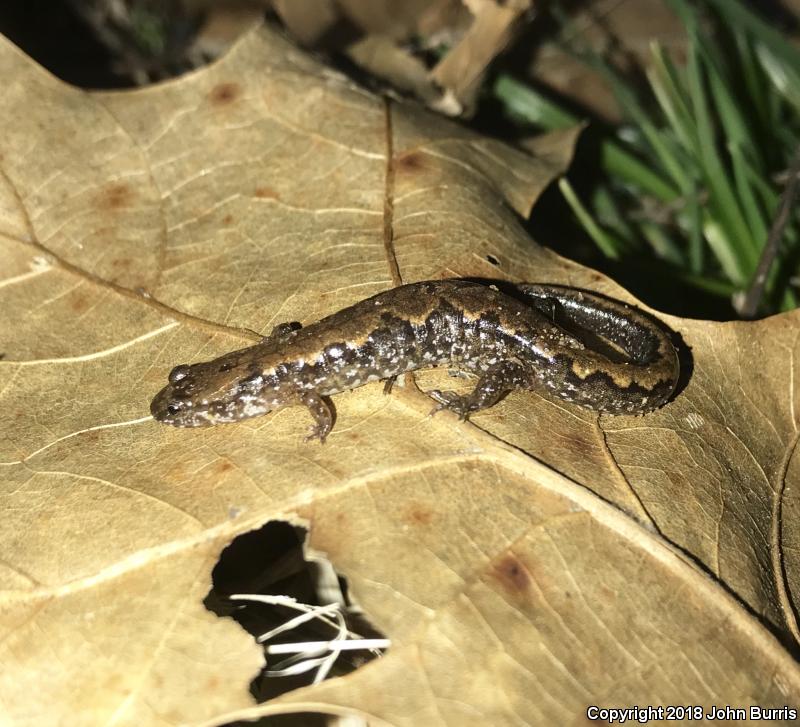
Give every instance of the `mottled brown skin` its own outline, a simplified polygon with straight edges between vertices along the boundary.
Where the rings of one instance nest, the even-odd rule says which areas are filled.
[[[442,365],[474,373],[480,377],[474,390],[466,395],[436,391],[429,392],[441,408],[452,410],[464,417],[493,405],[514,388],[537,390],[596,411],[614,414],[642,414],[664,405],[675,388],[679,368],[677,355],[666,332],[641,312],[620,302],[567,287],[519,284],[520,299],[482,284],[447,279],[401,286],[359,302],[307,327],[284,323],[262,342],[203,363],[177,366],[169,375],[169,384],[154,398],[150,410],[158,421],[182,427],[208,426],[254,417],[288,405],[306,405],[316,422],[309,437],[324,440],[332,428],[332,411],[326,397],[376,380],[389,379],[405,372]],[[572,329],[597,340],[588,346]]]

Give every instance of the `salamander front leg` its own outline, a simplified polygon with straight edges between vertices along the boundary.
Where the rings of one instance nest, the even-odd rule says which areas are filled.
[[[493,406],[504,396],[513,389],[525,387],[530,380],[530,376],[520,364],[508,360],[498,362],[489,367],[480,377],[476,386],[473,391],[466,395],[461,395],[456,392],[433,390],[427,394],[438,402],[437,406],[432,410],[431,415],[443,409],[450,410],[458,414],[461,420],[465,420],[471,413]]]
[[[316,392],[311,390],[302,392],[298,397],[298,403],[307,407],[315,422],[309,430],[309,435],[304,439],[307,441],[317,438],[322,444],[332,429],[334,418],[333,410],[330,403]]]

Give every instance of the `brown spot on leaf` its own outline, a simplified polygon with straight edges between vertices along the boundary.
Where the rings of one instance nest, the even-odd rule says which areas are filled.
[[[77,314],[81,314],[87,310],[89,306],[89,302],[86,296],[81,294],[74,294],[69,301],[69,306],[72,311]]]
[[[209,97],[211,104],[217,106],[223,106],[231,104],[235,99],[241,95],[242,90],[240,84],[233,82],[225,82],[216,85],[210,92]]]
[[[409,152],[409,153],[401,155],[396,159],[396,167],[397,171],[404,171],[413,172],[423,169],[426,165],[424,155],[418,152]]]
[[[531,576],[528,570],[522,561],[518,559],[514,554],[509,553],[493,564],[491,573],[495,580],[507,591],[513,593],[518,593],[527,591],[531,583]]]
[[[111,210],[117,210],[130,206],[134,197],[134,193],[129,185],[121,183],[114,183],[108,185],[101,189],[98,202],[99,207]]]
[[[213,675],[206,679],[204,691],[210,691],[219,689],[220,685],[220,680],[217,675]]]
[[[172,482],[182,482],[191,479],[194,473],[187,463],[179,462],[165,471],[165,480]]]
[[[230,461],[226,460],[220,460],[215,466],[215,470],[217,474],[223,474],[235,468],[234,466]]]
[[[254,195],[258,198],[269,199],[278,199],[279,197],[278,193],[270,187],[263,186],[255,189]]]
[[[418,525],[429,525],[433,519],[433,514],[431,510],[420,505],[415,504],[407,511],[405,519],[409,522]]]

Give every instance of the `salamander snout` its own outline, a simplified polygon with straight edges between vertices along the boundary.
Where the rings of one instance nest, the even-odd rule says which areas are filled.
[[[159,392],[153,400],[150,407],[151,414],[156,420],[169,424],[186,427],[207,425],[209,423],[195,407],[191,399],[174,384],[170,383]]]
[[[150,407],[151,414],[157,421],[179,427],[201,427],[237,421],[266,413],[273,404],[262,396],[260,386],[263,380],[261,372],[253,373],[251,365],[241,371],[235,366],[236,362],[228,355],[221,360],[188,365],[182,364],[176,367],[169,373],[167,385],[155,396]]]
[[[150,407],[151,413],[156,420],[177,426],[188,427],[204,426],[210,424],[202,406],[202,397],[198,396],[198,390],[201,379],[190,365],[183,364],[173,368],[168,377],[168,383],[156,396],[153,400]]]

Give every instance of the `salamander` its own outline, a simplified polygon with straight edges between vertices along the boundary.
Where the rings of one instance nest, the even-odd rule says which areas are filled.
[[[521,284],[508,293],[480,283],[453,279],[406,284],[372,296],[303,328],[299,323],[283,323],[258,343],[207,362],[177,365],[168,376],[168,383],[151,402],[151,413],[157,421],[181,427],[196,427],[235,422],[294,404],[307,407],[314,420],[308,439],[326,440],[334,421],[329,396],[382,379],[391,381],[401,373],[443,365],[479,377],[470,394],[434,390],[427,393],[438,403],[434,410],[449,409],[463,417],[492,406],[513,389],[531,389],[595,411],[613,414],[643,414],[664,405],[675,390],[680,364],[668,332],[644,313],[624,303],[578,289],[551,285]]]

